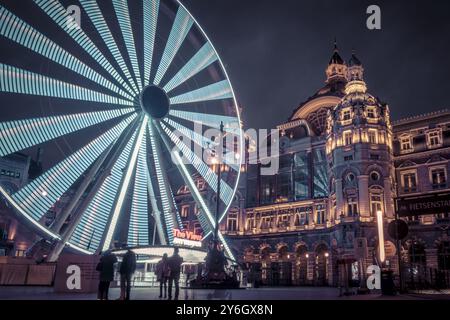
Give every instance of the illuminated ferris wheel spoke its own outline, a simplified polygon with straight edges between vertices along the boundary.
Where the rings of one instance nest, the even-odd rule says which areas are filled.
[[[160,126],[175,145],[183,154],[186,160],[190,162],[190,163],[205,180],[214,192],[217,192],[217,187],[218,177],[216,173],[207,165],[182,141],[167,127],[162,123],[160,123]],[[221,180],[221,190],[220,198],[224,203],[228,203],[232,200],[233,190],[225,181]]]
[[[47,58],[106,88],[113,92],[116,92],[129,100],[133,100],[133,97],[115,85],[71,54],[41,33],[13,14],[3,7],[0,6],[0,35],[1,35]]]
[[[167,92],[171,91],[213,63],[218,60],[218,58],[211,44],[208,42],[203,45],[203,46],[178,72],[163,88]]]
[[[82,212],[82,216],[69,241],[84,250],[93,253],[99,248],[104,236],[104,232],[111,216],[112,212],[125,172],[123,169],[127,167],[133,145],[137,135],[137,130],[126,145],[111,170],[111,174],[106,178],[84,212]]]
[[[184,230],[184,227],[182,221],[181,216],[177,208],[177,205],[175,200],[174,195],[172,188],[170,184],[168,184],[169,190],[169,195],[170,199],[172,202],[176,220],[177,221],[178,229],[183,230]]]
[[[135,111],[134,107],[133,108],[117,109],[95,112],[56,116],[30,119],[17,120],[0,123],[0,156],[4,156],[45,142],[109,120],[115,118],[120,117]]]
[[[169,191],[167,185],[167,181],[164,176],[162,168],[162,162],[158,159],[162,159],[160,147],[157,140],[158,138],[154,131],[154,127],[151,120],[148,124],[150,142],[153,158],[153,168],[156,173],[158,186],[159,188],[161,199],[161,205],[163,212],[167,235],[169,244],[172,244],[174,236],[173,233],[173,229],[175,225],[176,220],[173,214],[172,205],[169,199],[168,194]]]
[[[172,109],[169,111],[169,115],[181,119],[196,123],[217,129],[222,121],[224,125],[224,131],[228,133],[236,134],[240,134],[240,125],[237,118],[235,117],[212,114],[200,113]]]
[[[186,166],[183,162],[178,152],[172,153],[176,159],[176,163],[180,173],[184,181],[188,187],[200,211],[198,217],[204,231],[203,239],[207,237],[211,234],[214,229],[216,225],[215,219],[204,200],[191,176]],[[230,259],[235,260],[234,256],[228,245],[226,240],[218,229],[218,234],[219,238],[223,245],[227,254]],[[165,136],[161,135],[165,145],[169,152],[172,150]],[[157,128],[160,129],[161,127]]]
[[[143,20],[144,30],[143,34],[144,36],[144,86],[147,86],[150,82],[150,77],[153,58],[154,50],[154,45],[155,41],[159,10],[160,0],[143,0]]]
[[[192,26],[194,21],[188,12],[181,6],[179,6],[171,31],[162,56],[154,81],[154,85],[159,85],[161,81],[169,67],[182,44]]]
[[[137,84],[140,91],[142,90],[142,83],[138,60],[136,50],[135,42],[132,28],[130,19],[130,15],[127,0],[113,0],[113,4],[119,23],[131,63]]]
[[[46,14],[70,36],[81,47],[92,57],[96,60],[99,65],[103,67],[106,72],[114,77],[114,79],[126,89],[128,93],[135,93],[128,84],[106,58],[103,54],[87,35],[83,32],[81,28],[73,28],[67,23],[69,16],[65,8],[56,0],[33,0]]]
[[[130,246],[147,245],[149,244],[148,220],[148,192],[147,188],[148,184],[148,178],[147,176],[148,172],[147,161],[146,134],[145,131],[140,147],[137,162],[132,198],[129,227],[127,244]]]
[[[229,99],[233,98],[232,90],[227,79],[219,82],[182,94],[175,97],[170,97],[170,103],[174,105],[179,104],[185,104],[189,103],[210,101],[217,100]]]
[[[94,26],[118,64],[125,76],[132,86],[136,94],[140,92],[136,86],[136,80],[132,77],[127,65],[126,64],[123,57],[113,36],[96,1],[88,0],[80,0],[80,2],[90,19]]]
[[[205,136],[186,127],[176,122],[169,118],[163,119],[163,121],[185,136],[191,141],[192,141],[202,148],[206,150],[214,148],[217,143],[213,142],[210,138],[205,137]],[[224,153],[225,155],[223,160],[225,164],[226,164],[234,170],[236,171],[240,170],[239,166],[236,163],[235,154],[228,149],[229,148],[224,148]]]
[[[118,220],[122,210],[132,177],[137,161],[142,142],[145,136],[146,129],[148,121],[148,117],[144,115],[135,144],[129,160],[126,167],[126,172],[121,183],[121,187],[118,194],[109,224],[107,233],[103,243],[103,247],[102,251],[110,249],[111,244],[113,236],[115,232]]]
[[[5,92],[52,97],[77,100],[120,105],[132,106],[133,102],[115,97],[62,81],[12,66],[0,63],[0,92]]]
[[[92,164],[118,137],[137,115],[133,114],[94,140],[59,163],[31,182],[13,195],[13,199],[23,204],[23,206],[33,214],[33,217],[37,222],[50,208],[80,177]]]

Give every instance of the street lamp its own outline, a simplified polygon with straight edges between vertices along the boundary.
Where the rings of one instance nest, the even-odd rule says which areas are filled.
[[[219,154],[216,153],[216,157],[218,155],[217,161],[216,166],[217,164],[217,192],[216,201],[215,222],[214,236],[215,246],[218,242],[219,218],[220,203],[221,183],[222,164],[223,152],[223,143],[222,138],[223,140],[224,127],[223,122],[221,122],[220,127],[220,133],[218,139],[219,144],[218,146],[218,150]]]
[[[383,218],[383,214],[381,210],[379,210],[376,212],[377,218],[378,236],[379,242],[379,254],[380,262],[383,263],[384,263],[385,259],[385,250],[384,237]]]

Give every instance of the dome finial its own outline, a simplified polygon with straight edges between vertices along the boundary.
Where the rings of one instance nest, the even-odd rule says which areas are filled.
[[[335,35],[334,40],[334,52],[338,52],[337,39]]]

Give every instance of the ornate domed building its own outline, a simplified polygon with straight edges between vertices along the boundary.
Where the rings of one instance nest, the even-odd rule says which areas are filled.
[[[387,234],[388,225],[395,217],[395,203],[398,199],[404,208],[419,208],[416,213],[406,210],[405,219],[412,230],[402,242],[401,255],[404,266],[406,282],[427,279],[428,283],[437,280],[432,274],[450,274],[450,247],[449,234],[450,190],[447,180],[447,173],[450,168],[450,153],[444,151],[450,146],[450,112],[422,116],[391,123],[388,105],[370,93],[364,80],[364,66],[354,52],[346,64],[342,58],[335,43],[332,56],[326,68],[325,85],[294,110],[288,121],[277,127],[280,133],[279,168],[278,173],[272,176],[261,175],[261,165],[248,165],[246,169],[246,208],[239,217],[237,227],[231,233],[221,226],[232,242],[232,246],[240,260],[248,268],[250,281],[268,285],[344,285],[350,281],[356,286],[365,283],[367,266],[379,263],[378,246],[377,213],[382,213],[386,248],[386,265],[398,273],[398,257],[395,246],[396,241]],[[446,208],[422,210],[438,204],[449,203]],[[423,212],[428,216],[417,216]],[[420,199],[427,199],[424,205]]]

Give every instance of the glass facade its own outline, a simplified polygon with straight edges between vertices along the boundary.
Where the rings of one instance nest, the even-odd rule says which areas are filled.
[[[258,175],[259,170],[254,166],[248,170],[247,187],[251,191],[248,195],[247,205],[250,207],[270,204],[306,200],[314,198],[323,198],[329,195],[328,187],[327,160],[324,148],[318,148],[311,151],[306,150],[293,153],[288,153],[280,155],[279,160],[279,169],[277,174],[270,176]]]

